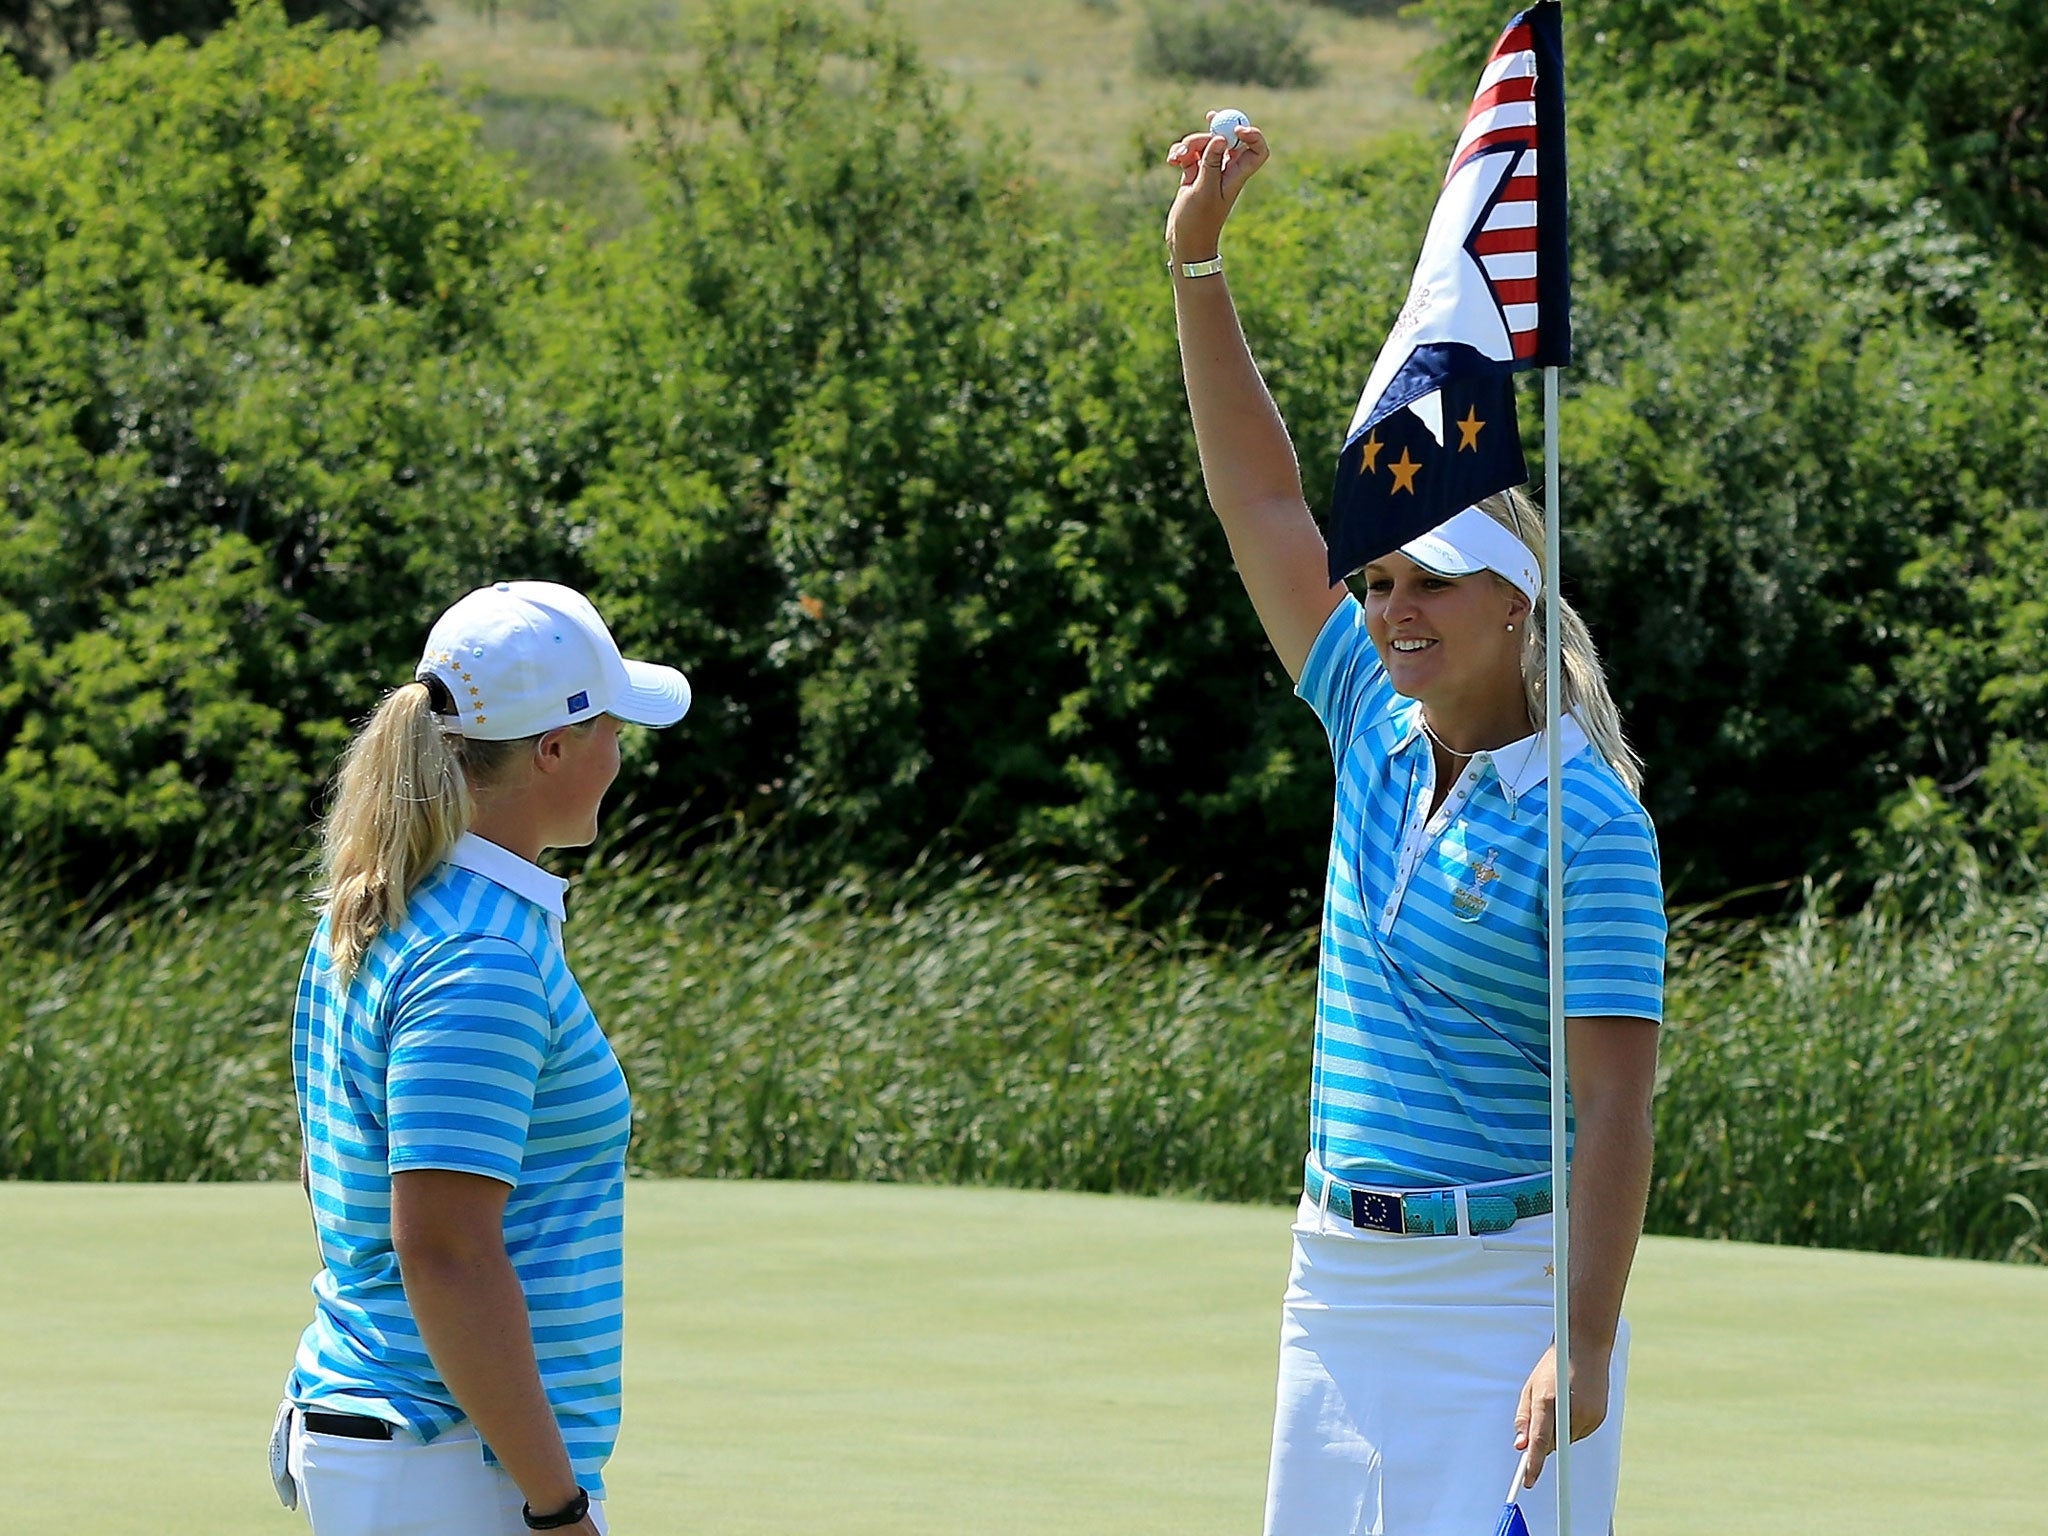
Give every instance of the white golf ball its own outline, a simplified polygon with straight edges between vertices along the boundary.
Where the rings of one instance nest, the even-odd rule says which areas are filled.
[[[1227,148],[1235,148],[1239,146],[1238,130],[1249,125],[1250,121],[1246,114],[1236,109],[1225,109],[1215,113],[1209,123],[1209,132],[1223,138]]]

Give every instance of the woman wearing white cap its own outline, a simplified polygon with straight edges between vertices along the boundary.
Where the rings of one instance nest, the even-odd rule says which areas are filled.
[[[435,623],[413,681],[387,696],[348,749],[325,830],[325,900],[299,984],[292,1048],[307,1184],[322,1262],[271,1450],[280,1497],[304,1510],[317,1536],[508,1536],[531,1529],[602,1533],[603,1474],[619,1418],[622,1194],[631,1105],[622,1071],[562,954],[563,882],[536,864],[543,850],[591,843],[602,798],[618,773],[620,722],[665,727],[685,715],[691,693],[680,671],[624,658],[591,603],[568,587],[517,581],[471,592]]]
[[[1620,1306],[1646,1203],[1665,927],[1655,834],[1637,796],[1640,780],[1587,632],[1540,568],[1541,526],[1520,496],[1495,498],[1363,568],[1364,602],[1328,580],[1325,543],[1305,503],[1292,446],[1241,334],[1218,254],[1221,229],[1245,181],[1269,156],[1260,131],[1239,126],[1235,147],[1204,131],[1177,142],[1167,157],[1183,174],[1166,229],[1186,384],[1208,492],[1268,639],[1329,734],[1338,782],[1322,929],[1307,1167],[1286,1301],[1265,1529],[1269,1536],[1465,1536],[1493,1529],[1503,1491],[1526,1455],[1524,1514],[1535,1532],[1555,1531],[1545,1460],[1555,1446],[1556,1363],[1551,1348],[1548,975],[1545,900],[1547,783],[1541,662],[1544,626],[1557,622],[1564,656],[1565,986],[1571,1110],[1573,1536],[1607,1536],[1615,1494],[1627,1337]]]

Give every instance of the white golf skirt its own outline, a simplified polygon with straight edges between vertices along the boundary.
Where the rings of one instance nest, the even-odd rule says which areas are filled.
[[[1265,1524],[1266,1536],[1492,1536],[1520,1458],[1513,1435],[1521,1390],[1552,1338],[1551,1217],[1532,1218],[1491,1236],[1399,1237],[1355,1230],[1303,1200],[1294,1229],[1293,1266],[1283,1308],[1277,1405]],[[1571,1447],[1571,1536],[1609,1536],[1618,1478],[1628,1335],[1624,1320],[1613,1352],[1608,1416],[1597,1432]],[[1557,1536],[1553,1458],[1520,1503],[1533,1536]]]

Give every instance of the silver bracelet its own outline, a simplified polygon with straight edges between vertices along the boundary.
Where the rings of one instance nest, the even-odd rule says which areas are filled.
[[[1195,262],[1181,263],[1169,260],[1169,271],[1177,271],[1180,276],[1192,279],[1221,274],[1225,266],[1220,254],[1207,260]]]

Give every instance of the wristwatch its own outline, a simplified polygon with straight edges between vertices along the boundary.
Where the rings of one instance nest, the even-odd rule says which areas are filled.
[[[528,1504],[522,1504],[522,1514],[525,1525],[532,1530],[551,1530],[571,1527],[584,1521],[589,1512],[589,1496],[582,1487],[578,1486],[572,1499],[561,1510],[545,1515],[537,1515]]]

